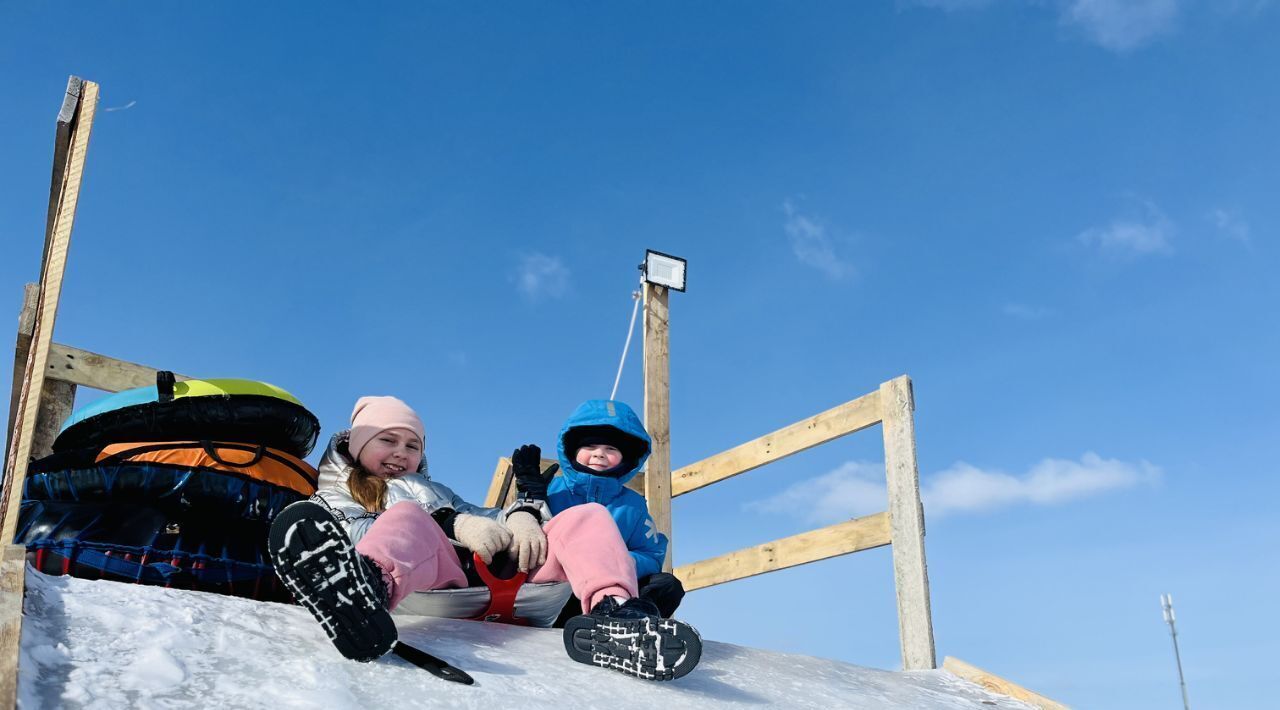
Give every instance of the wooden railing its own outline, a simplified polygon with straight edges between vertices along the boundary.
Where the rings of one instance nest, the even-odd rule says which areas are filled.
[[[924,543],[924,515],[920,497],[914,435],[914,405],[910,379],[904,375],[881,384],[879,390],[672,472],[670,496],[683,495],[869,427],[882,423],[889,510],[674,568],[673,572],[689,591],[877,547],[892,545],[903,668],[909,670],[936,668],[936,664]],[[485,504],[504,505],[515,495],[509,460],[503,457],[498,462]],[[649,508],[670,510],[670,501],[649,499]],[[627,485],[642,492],[646,489],[643,476],[638,476]],[[544,470],[553,461],[543,459]]]

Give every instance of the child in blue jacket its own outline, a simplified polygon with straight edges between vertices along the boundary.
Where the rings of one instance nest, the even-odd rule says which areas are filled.
[[[610,400],[588,400],[578,407],[565,423],[558,438],[557,452],[562,474],[546,482],[540,469],[540,449],[529,444],[515,451],[512,458],[518,496],[534,500],[544,496],[553,516],[570,507],[588,503],[602,504],[615,520],[635,564],[640,598],[652,602],[663,618],[670,618],[684,595],[683,587],[675,576],[662,571],[668,545],[668,538],[657,530],[643,496],[624,486],[643,466],[651,451],[651,439],[635,412],[626,403]],[[570,599],[557,626],[578,612],[580,600]]]

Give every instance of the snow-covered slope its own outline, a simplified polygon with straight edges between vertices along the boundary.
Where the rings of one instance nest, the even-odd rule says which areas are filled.
[[[1021,703],[995,696],[942,671],[902,673],[869,669],[829,660],[763,651],[707,641],[701,665],[686,678],[666,684],[645,682],[573,662],[564,653],[559,631],[410,616],[399,618],[402,639],[449,660],[476,677],[473,687],[447,683],[392,656],[370,664],[350,663],[337,654],[312,618],[301,608],[194,592],[48,576],[28,569],[19,676],[19,699],[22,708],[321,708],[401,709],[424,706],[459,708],[677,708],[696,707],[927,708],[1026,708]]]

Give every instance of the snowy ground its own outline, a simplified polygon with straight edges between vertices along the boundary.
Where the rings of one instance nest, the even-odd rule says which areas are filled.
[[[43,575],[28,568],[19,678],[19,701],[22,708],[319,708],[400,709],[427,705],[454,708],[656,708],[777,706],[823,708],[1026,708],[1020,703],[992,694],[942,671],[902,673],[869,669],[829,660],[757,650],[707,641],[701,665],[685,678],[669,683],[649,683],[573,662],[565,655],[559,631],[420,617],[398,618],[402,638],[463,668],[477,680],[473,687],[446,683],[394,657],[367,664],[351,663],[338,655],[313,619],[301,608],[209,594]]]

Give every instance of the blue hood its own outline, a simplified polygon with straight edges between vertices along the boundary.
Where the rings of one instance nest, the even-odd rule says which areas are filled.
[[[630,464],[630,469],[615,479],[620,484],[625,484],[642,468],[650,453],[652,441],[636,413],[625,403],[612,400],[588,400],[577,407],[565,423],[557,440],[557,452],[563,476],[569,479],[571,485],[584,483],[588,480],[602,478],[579,471],[575,468],[566,450],[565,437],[573,430],[585,427],[611,427],[632,440],[630,447],[619,446],[624,452],[624,463]],[[628,457],[628,448],[633,449]]]

